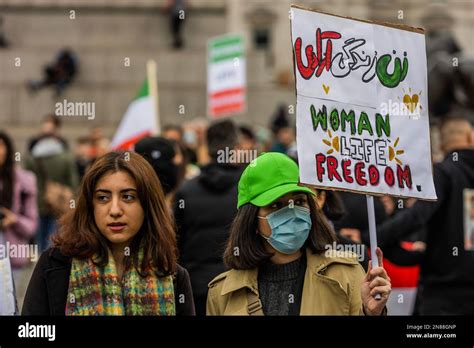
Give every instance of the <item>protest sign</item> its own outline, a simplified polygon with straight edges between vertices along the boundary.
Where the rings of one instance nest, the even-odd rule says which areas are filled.
[[[246,108],[246,61],[245,56],[244,41],[242,35],[226,35],[210,39],[208,43],[208,69],[207,73],[208,107],[208,116],[215,118],[244,112]]]
[[[0,259],[0,315],[14,315],[16,311],[16,306],[15,291],[13,281],[11,265],[9,257],[5,257],[1,254]],[[3,246],[2,241],[0,241],[0,246]]]
[[[432,176],[427,90],[427,66],[425,48],[425,38],[423,30],[399,25],[380,24],[316,12],[292,6],[291,11],[291,27],[297,95],[297,137],[301,182],[319,187],[373,194],[387,194],[395,196],[434,200],[436,196]]]

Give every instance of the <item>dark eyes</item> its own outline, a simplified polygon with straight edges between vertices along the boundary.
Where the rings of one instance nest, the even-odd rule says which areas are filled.
[[[283,203],[279,202],[275,202],[277,203],[273,203],[271,206],[272,209],[279,209],[283,207]]]
[[[111,195],[97,195],[96,198],[99,202],[107,202],[111,199]],[[122,194],[122,199],[127,202],[131,202],[135,200],[136,198],[134,195],[130,194]]]
[[[125,199],[123,200],[129,201],[133,201],[135,198],[135,196],[131,194],[124,194],[122,197]]]
[[[295,205],[300,206],[306,205],[308,203],[306,198],[300,198],[295,201]]]
[[[97,196],[96,197],[96,198],[98,201],[103,202],[107,201],[108,197],[109,196],[103,195],[99,195]]]

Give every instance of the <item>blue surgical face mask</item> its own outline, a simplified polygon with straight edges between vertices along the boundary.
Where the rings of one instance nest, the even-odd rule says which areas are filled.
[[[312,222],[309,208],[307,208],[296,206],[292,207],[286,206],[286,207],[272,213],[265,217],[258,217],[267,220],[272,231],[271,237],[266,237],[262,235],[273,248],[284,254],[292,254],[298,251],[304,244],[308,236],[312,226]]]

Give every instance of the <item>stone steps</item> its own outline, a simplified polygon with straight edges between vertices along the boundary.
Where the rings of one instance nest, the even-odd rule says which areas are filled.
[[[95,102],[96,117],[93,121],[83,117],[63,117],[64,136],[72,141],[92,127],[103,127],[107,136],[112,136],[128,105],[138,91],[146,75],[146,61],[151,57],[157,61],[162,124],[175,123],[180,124],[196,117],[206,117],[207,42],[209,38],[226,33],[229,27],[227,2],[223,0],[189,0],[190,8],[186,15],[184,30],[186,45],[183,50],[175,51],[170,48],[169,18],[160,9],[166,1],[128,0],[0,0],[0,8],[4,22],[4,30],[11,46],[0,51],[0,128],[5,128],[13,135],[19,149],[24,149],[28,138],[36,133],[42,116],[55,111],[55,103],[64,101]],[[279,103],[294,103],[295,96],[293,88],[276,87],[272,82],[274,74],[266,65],[266,52],[250,49],[247,61],[248,108],[246,113],[235,117],[236,122],[265,125]],[[40,79],[44,65],[52,62],[57,52],[64,47],[71,47],[78,55],[80,69],[76,80],[61,98],[56,98],[52,90],[43,90],[31,96],[26,87],[26,82],[31,79]],[[75,10],[75,20],[69,17],[70,8]],[[130,57],[130,67],[124,66],[124,59]],[[179,113],[180,106],[185,106],[185,115]],[[21,66],[15,66],[16,58],[21,58]],[[286,35],[282,40],[290,40]]]

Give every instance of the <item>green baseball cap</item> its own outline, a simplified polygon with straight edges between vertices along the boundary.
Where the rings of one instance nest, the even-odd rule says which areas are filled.
[[[303,186],[299,186],[299,170],[297,164],[289,157],[281,153],[269,152],[261,155],[252,161],[243,172],[238,185],[238,208],[245,204],[250,203],[256,206],[261,207],[268,205],[280,197],[290,192],[303,192],[315,195],[309,188]]]

